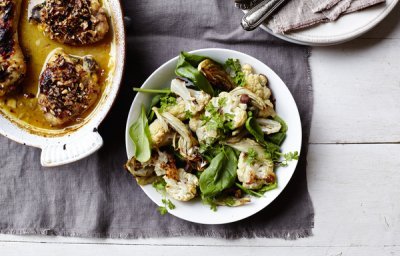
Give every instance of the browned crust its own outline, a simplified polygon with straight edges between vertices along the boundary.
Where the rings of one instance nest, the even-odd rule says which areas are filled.
[[[42,4],[35,6],[32,11],[32,15],[29,19],[33,22],[39,23],[39,26],[48,37],[59,42],[71,45],[84,45],[97,42],[104,38],[109,29],[106,12],[97,0],[66,0],[62,1],[56,0],[47,0]]]

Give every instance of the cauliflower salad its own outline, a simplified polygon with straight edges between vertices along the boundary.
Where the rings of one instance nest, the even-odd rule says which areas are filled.
[[[177,77],[171,81],[170,87],[162,90],[135,88],[137,92],[153,94],[151,105],[146,109],[143,105],[140,115],[130,128],[130,135],[134,148],[134,156],[125,164],[126,168],[136,179],[139,185],[151,184],[164,195],[163,204],[159,209],[162,214],[176,207],[167,197],[180,201],[188,201],[198,197],[215,211],[220,206],[240,206],[251,202],[251,197],[261,197],[268,191],[276,188],[278,183],[275,171],[278,166],[286,166],[289,161],[298,159],[298,152],[281,153],[280,146],[285,138],[288,127],[282,119],[275,113],[274,100],[266,76],[254,72],[250,64],[241,64],[239,60],[229,59],[224,63],[219,63],[208,57],[181,52],[175,71]]]

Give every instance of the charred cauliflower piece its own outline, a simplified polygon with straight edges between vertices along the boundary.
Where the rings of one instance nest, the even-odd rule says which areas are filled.
[[[255,141],[251,139],[246,138],[241,140],[237,142],[230,142],[224,143],[227,145],[241,152],[238,162],[237,176],[239,181],[242,182],[244,187],[250,189],[259,189],[264,185],[274,183],[276,178],[274,171],[274,162],[270,159],[266,158],[265,153],[265,149]]]
[[[98,0],[47,0],[41,4],[37,5],[32,9],[31,14],[30,21],[38,24],[39,29],[43,31],[46,36],[58,42],[70,45],[85,45],[97,42],[103,39],[109,30],[109,26],[105,9],[101,5]]]
[[[173,79],[171,83],[171,92],[178,96],[176,99],[176,103],[166,107],[164,111],[168,112],[174,116],[181,120],[186,120],[191,116],[195,115],[203,110],[211,98],[212,97],[203,91],[198,91],[191,89],[187,88],[184,80],[178,79]]]
[[[221,129],[235,130],[241,127],[245,124],[247,117],[247,105],[240,102],[241,98],[226,92],[221,92],[218,97],[213,97],[207,106],[204,114],[201,120],[197,117],[190,119],[189,126],[192,131],[196,132],[199,142],[205,144],[213,144],[221,135]]]
[[[188,201],[192,199],[196,196],[198,184],[199,184],[198,178],[194,175],[186,172],[182,169],[178,169],[178,176],[175,178],[171,178],[167,176],[164,176],[164,180],[166,181],[166,192],[173,198],[180,201]]]
[[[17,89],[19,84],[25,76],[26,70],[26,66],[23,54],[19,45],[18,36],[18,28],[20,8],[20,1],[16,0],[2,0],[0,3],[0,96],[2,96]]]
[[[145,163],[142,163],[138,161],[133,157],[125,164],[125,168],[135,177],[137,181],[140,185],[144,185],[149,184],[153,182],[157,176],[162,176],[166,175],[168,177],[172,179],[178,179],[178,171],[176,167],[174,157],[167,153],[159,151],[154,151],[150,160]]]
[[[98,81],[98,66],[95,60],[90,56],[79,57],[67,55],[60,47],[49,54],[39,79],[39,90],[38,103],[42,110],[46,119],[51,125],[58,126],[62,125],[72,120],[82,114],[94,104],[100,92],[100,87]]]
[[[211,98],[212,97],[203,91],[198,91],[191,89],[187,88],[186,85],[185,81],[178,79],[174,79],[171,83],[171,91],[175,94],[179,96],[183,101],[185,106],[184,110],[189,112],[191,115],[195,115],[204,109],[207,104]]]
[[[251,153],[242,152],[239,157],[238,166],[237,172],[238,180],[243,183],[243,187],[250,189],[260,189],[263,185],[270,184],[275,182],[276,176],[274,172],[274,165],[273,161],[262,157],[252,156]]]
[[[244,88],[252,92],[263,100],[267,108],[263,109],[259,111],[259,116],[262,117],[275,116],[274,106],[270,100],[271,94],[271,90],[267,87],[268,81],[267,77],[261,74],[255,74],[252,67],[248,64],[242,65],[242,70],[245,76],[246,83]]]
[[[173,137],[173,134],[170,129],[167,122],[165,120],[161,115],[156,107],[153,107],[152,110],[153,110],[157,117],[149,126],[150,136],[151,134],[152,147],[154,148],[158,148],[165,145],[169,142],[171,137]]]

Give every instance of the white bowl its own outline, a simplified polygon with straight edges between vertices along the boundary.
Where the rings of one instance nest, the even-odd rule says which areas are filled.
[[[281,148],[283,152],[296,151],[300,153],[302,137],[301,123],[299,113],[293,97],[284,83],[273,70],[255,58],[240,52],[224,49],[203,49],[190,52],[192,53],[207,56],[219,62],[223,63],[229,58],[239,59],[242,64],[247,63],[253,66],[255,72],[265,74],[269,80],[269,85],[276,99],[276,108],[278,115],[282,117],[287,123],[289,128],[286,139]],[[210,210],[209,206],[202,204],[200,200],[195,200],[187,202],[181,202],[171,199],[176,206],[175,210],[170,210],[169,212],[179,218],[196,223],[207,224],[221,224],[233,222],[246,218],[256,213],[264,208],[272,202],[282,191],[288,183],[294,172],[298,161],[290,162],[288,167],[279,167],[277,170],[278,188],[268,192],[261,198],[252,198],[252,202],[247,205],[239,207],[219,207],[216,212]],[[171,80],[176,77],[174,71],[178,58],[176,57],[159,67],[143,84],[142,88],[152,88],[157,89],[169,87]],[[141,105],[149,106],[153,95],[142,93],[138,93],[131,106],[127,122],[126,131],[126,147],[128,159],[133,156],[133,147],[129,135],[129,129],[140,113]],[[161,206],[162,195],[155,190],[151,185],[141,186],[148,197]]]
[[[97,131],[97,127],[106,116],[112,105],[118,92],[122,78],[125,59],[125,31],[121,6],[119,1],[114,1],[106,0],[104,3],[110,12],[111,16],[112,31],[114,35],[114,39],[111,54],[114,64],[114,69],[110,71],[109,78],[110,81],[96,107],[85,121],[75,127],[58,132],[39,132],[33,127],[13,121],[0,114],[0,134],[22,144],[37,147],[42,149],[41,158],[41,164],[48,167],[53,166],[57,166],[73,162],[81,159],[93,153],[103,145],[103,140]]]

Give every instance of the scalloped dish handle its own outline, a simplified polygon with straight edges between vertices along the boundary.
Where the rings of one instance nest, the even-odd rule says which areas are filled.
[[[62,142],[47,145],[42,147],[41,160],[41,165],[45,167],[51,167],[58,166],[70,163],[84,158],[90,155],[98,150],[103,144],[103,140],[98,132],[89,132],[91,133],[86,133],[79,137],[76,137],[73,139]]]

